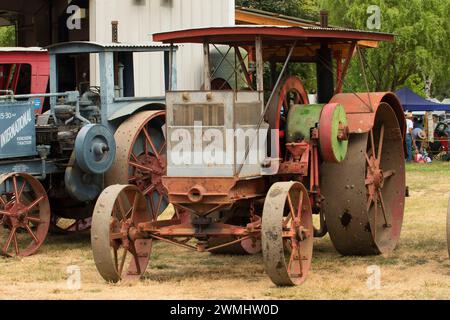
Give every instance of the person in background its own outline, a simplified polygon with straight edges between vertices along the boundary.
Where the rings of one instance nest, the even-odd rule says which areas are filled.
[[[413,124],[414,124],[414,128],[418,128],[423,129],[422,120],[417,116],[418,117],[414,117]]]
[[[405,140],[407,152],[407,156],[406,160],[407,162],[411,162],[413,158],[413,136],[412,132],[414,127],[413,121],[413,117],[412,113],[408,112],[406,115],[406,131]]]
[[[420,126],[416,127],[412,130],[412,138],[415,143],[415,145],[413,145],[413,147],[416,151],[417,152],[421,153],[423,150],[423,143],[426,138],[426,134],[425,131],[422,130]]]
[[[433,123],[433,131],[437,129],[436,128],[439,122],[439,115],[435,114],[432,115]]]

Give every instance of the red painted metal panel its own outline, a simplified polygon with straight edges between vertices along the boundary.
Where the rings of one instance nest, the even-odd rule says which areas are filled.
[[[24,51],[8,51],[6,52],[0,52],[0,65],[11,64],[15,64],[19,66],[27,64],[31,66],[31,80],[30,93],[33,94],[45,93],[47,89],[47,85],[49,80],[50,70],[49,54],[45,51],[40,52],[38,51],[32,51],[28,52]],[[39,114],[42,113],[44,99],[40,99],[40,107],[35,109],[35,112]],[[4,78],[0,82],[4,84]],[[3,77],[7,76],[4,72]]]
[[[327,39],[332,42],[337,41],[365,40],[370,41],[393,41],[395,37],[391,34],[368,32],[348,29],[328,28],[283,27],[267,26],[237,26],[233,27],[217,27],[190,29],[168,32],[153,34],[153,41],[168,43],[203,43],[205,39],[214,43],[234,43],[253,42],[255,36],[262,36],[265,40],[280,41],[285,41],[291,39],[304,39],[310,41]]]
[[[337,94],[331,99],[330,103],[338,103],[343,105],[347,114],[349,129],[351,133],[362,133],[370,131],[373,126],[375,118],[375,114],[378,108],[381,103],[388,103],[393,109],[396,115],[401,130],[404,137],[405,133],[406,123],[403,109],[399,100],[395,94],[390,92],[372,92],[370,93],[349,93]]]

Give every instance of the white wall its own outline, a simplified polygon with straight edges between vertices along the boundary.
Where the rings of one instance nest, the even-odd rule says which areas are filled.
[[[111,42],[111,21],[115,20],[119,21],[119,42],[145,42],[152,41],[151,33],[189,28],[228,25],[233,25],[235,20],[234,10],[235,0],[229,0],[100,0],[90,0],[90,41]],[[135,87],[137,96],[156,96],[164,94],[164,73],[163,54],[135,54]],[[184,45],[177,54],[178,84],[178,89],[198,89],[203,82],[201,69],[202,61],[202,48],[197,45]],[[91,74],[91,83],[98,83],[98,70],[96,74]],[[91,59],[92,66],[98,65],[98,61]]]

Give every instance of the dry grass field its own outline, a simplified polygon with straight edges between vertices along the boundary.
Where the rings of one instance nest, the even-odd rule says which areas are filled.
[[[447,199],[450,195],[450,163],[435,163],[431,165],[408,165],[407,182],[411,195],[406,201],[406,209],[400,245],[396,251],[389,256],[367,257],[343,257],[336,253],[328,237],[315,240],[313,268],[308,280],[303,286],[290,288],[276,288],[264,273],[261,256],[214,256],[203,253],[193,253],[160,243],[154,247],[151,263],[143,281],[132,283],[106,284],[97,272],[91,255],[89,234],[74,236],[50,236],[37,255],[23,259],[0,258],[0,299],[232,299],[450,299],[450,262],[447,252],[445,231]],[[69,290],[66,283],[68,275],[67,267],[71,265],[78,265],[81,270],[81,290]],[[366,283],[369,276],[366,268],[371,265],[378,265],[381,269],[381,289],[369,290]]]

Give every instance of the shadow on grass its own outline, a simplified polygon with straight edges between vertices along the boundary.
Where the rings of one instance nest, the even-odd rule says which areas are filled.
[[[83,232],[64,234],[66,235],[54,234],[49,234],[43,245],[43,246],[50,250],[54,250],[77,249],[90,249],[90,231],[83,231]]]

